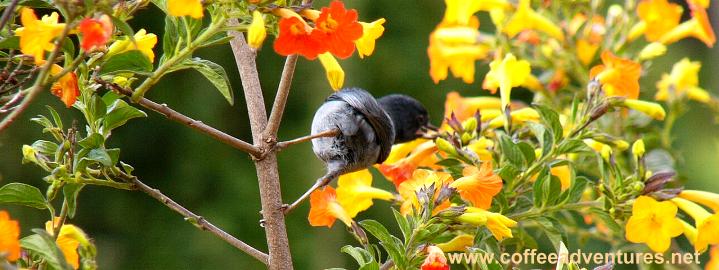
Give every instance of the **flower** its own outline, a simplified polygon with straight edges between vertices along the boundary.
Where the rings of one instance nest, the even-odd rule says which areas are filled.
[[[549,172],[554,176],[556,176],[560,181],[561,186],[561,190],[563,191],[567,189],[571,186],[571,173],[570,169],[568,165],[563,165],[559,166],[552,167]]]
[[[694,219],[696,227],[698,231],[694,244],[696,252],[704,252],[707,248],[709,244],[714,245],[719,243],[719,213],[712,214],[710,213],[700,206],[688,200],[677,197],[670,200],[677,206],[692,217]]]
[[[531,0],[520,0],[516,11],[510,19],[508,23],[504,26],[503,30],[510,38],[515,36],[525,30],[533,29],[542,32],[558,40],[563,41],[564,39],[564,35],[560,27],[555,24],[554,22],[538,13],[531,8]]]
[[[444,16],[441,24],[450,25],[469,25],[474,13],[481,11],[503,10],[511,8],[511,4],[504,0],[445,0],[446,7]]]
[[[667,114],[661,105],[656,103],[633,99],[625,99],[622,105],[626,107],[643,113],[657,120],[663,120]]]
[[[513,125],[520,124],[524,123],[528,121],[534,122],[538,122],[540,118],[539,113],[535,109],[528,107],[522,108],[517,110],[511,111],[510,115],[512,120]],[[491,128],[496,128],[500,127],[504,125],[506,121],[506,116],[500,113],[497,117],[491,120],[488,125]]]
[[[478,30],[479,22],[475,17],[469,26],[457,26],[447,27],[441,25],[430,34],[429,46],[427,51],[430,61],[430,75],[434,82],[436,83],[447,78],[449,69],[452,73],[455,78],[461,78],[466,83],[470,84],[474,82],[475,64],[476,60],[484,59],[488,55],[490,47],[485,44],[478,42],[480,34]]]
[[[691,61],[687,58],[685,58],[674,64],[670,74],[663,74],[661,79],[656,85],[658,90],[654,98],[659,101],[671,101],[677,98],[685,96],[689,98],[700,102],[707,103],[711,100],[711,97],[707,91],[698,86],[698,74],[702,64],[698,61]]]
[[[58,235],[56,242],[61,251],[65,257],[65,260],[75,269],[79,269],[79,258],[78,247],[87,247],[91,245],[86,234],[79,228],[70,224],[63,224]],[[54,231],[52,222],[47,221],[45,225],[48,233],[52,235]],[[60,218],[55,218],[55,226],[57,226]]]
[[[506,109],[509,104],[511,91],[512,87],[516,87],[523,84],[531,74],[530,63],[525,60],[518,60],[513,54],[509,53],[501,61],[498,57],[490,63],[490,71],[487,73],[482,87],[485,89],[495,93],[498,87],[500,90],[500,96],[502,109]]]
[[[665,54],[667,50],[667,48],[664,44],[657,42],[652,42],[644,47],[640,52],[639,55],[639,59],[642,60],[650,60]]]
[[[407,142],[393,145],[390,153],[387,159],[382,164],[392,164],[397,162],[406,157],[416,149],[420,145],[430,140],[427,139],[420,138]]]
[[[51,88],[51,93],[56,96],[60,98],[63,103],[69,108],[74,104],[80,94],[79,90],[77,77],[74,72],[69,72],[64,75],[58,79],[58,81],[53,84]],[[54,76],[62,72],[63,68],[56,64],[53,64],[50,69],[50,74]]]
[[[683,38],[690,37],[694,37],[705,43],[708,47],[712,47],[716,41],[716,37],[713,29],[705,9],[698,5],[690,3],[689,7],[691,11],[692,17],[691,19],[682,23],[675,27],[670,31],[661,36],[659,40],[661,43],[668,44],[675,42]]]
[[[705,270],[719,270],[719,246],[713,246],[710,251],[710,259],[707,263],[705,267]]]
[[[338,182],[338,188],[336,189],[337,199],[339,203],[345,210],[350,217],[355,217],[358,213],[367,209],[373,205],[372,199],[379,199],[388,201],[393,199],[394,195],[387,191],[377,188],[372,187],[372,175],[367,169],[359,171],[346,174],[339,177]]]
[[[21,22],[23,26],[15,30],[15,35],[19,37],[19,45],[20,49],[23,54],[33,56],[36,65],[40,65],[44,59],[44,55],[45,51],[51,51],[56,47],[52,41],[62,33],[66,25],[63,23],[58,23],[59,15],[55,11],[50,15],[44,15],[39,21],[33,9],[27,8],[21,8]]]
[[[672,238],[680,235],[683,231],[682,223],[676,218],[677,210],[677,206],[668,201],[658,202],[649,196],[639,196],[634,203],[632,210],[632,215],[629,219],[626,225],[626,239],[634,243],[645,243],[655,252],[665,252],[669,247]]]
[[[425,141],[412,150],[409,156],[404,157],[391,163],[386,160],[384,163],[380,164],[377,168],[383,175],[394,183],[397,188],[405,181],[411,178],[416,168],[427,163],[434,164],[435,160],[432,158],[438,149],[434,142],[430,141]]]
[[[427,247],[427,252],[428,254],[420,268],[422,270],[448,270],[450,269],[446,259],[443,251],[437,246],[432,245]]]
[[[266,31],[265,24],[262,13],[256,10],[252,12],[253,16],[253,19],[249,27],[248,32],[248,39],[247,41],[249,46],[255,49],[259,49],[262,45],[267,35]]]
[[[480,137],[479,139],[475,140],[465,147],[473,152],[483,161],[488,161],[492,160],[492,152],[488,149],[494,146],[494,142],[491,140],[484,137]]]
[[[476,97],[462,97],[458,92],[452,91],[447,94],[444,109],[445,113],[444,118],[450,118],[452,113],[460,122],[474,116],[477,111],[481,111],[483,119],[484,118],[486,110],[497,110],[501,109],[501,102],[499,98],[486,96]]]
[[[113,30],[113,25],[109,16],[103,14],[99,19],[91,18],[85,18],[80,22],[78,30],[82,34],[81,43],[81,48],[86,51],[90,51],[103,46],[107,43],[112,36]]]
[[[152,33],[147,33],[145,29],[140,29],[135,33],[134,38],[134,42],[127,38],[120,40],[116,41],[109,47],[107,55],[114,55],[133,50],[138,50],[150,60],[150,62],[154,62],[155,55],[152,49],[153,49],[157,42],[157,36]]]
[[[683,9],[680,5],[666,1],[668,0],[642,0],[637,6],[637,13],[641,21],[634,26],[630,31],[629,39],[632,40],[636,38],[639,34],[643,33],[648,41],[657,41],[665,34],[677,26],[680,22]]]
[[[603,64],[595,66],[590,70],[590,77],[598,80],[603,86],[602,88],[605,92],[607,96],[621,96],[634,99],[638,98],[639,94],[639,79],[641,72],[641,68],[640,64],[628,59],[618,57],[608,51],[604,51],[601,55]]]
[[[460,234],[455,237],[449,241],[445,243],[435,245],[440,248],[444,252],[463,252],[467,251],[467,247],[473,246],[474,242],[474,236],[469,234]]]
[[[458,221],[477,226],[486,226],[497,240],[501,241],[506,238],[512,238],[513,236],[510,228],[517,226],[517,222],[501,214],[487,211],[483,209],[475,207],[467,207],[464,213],[458,217]]]
[[[203,8],[201,0],[167,0],[167,12],[172,16],[180,17],[183,16],[189,16],[196,19],[199,19],[203,17]]]
[[[453,180],[450,174],[446,173],[422,169],[416,169],[412,174],[411,178],[401,183],[397,188],[400,195],[403,200],[403,202],[400,208],[400,213],[407,214],[411,212],[413,208],[417,210],[420,206],[417,196],[417,192],[430,187],[434,187],[434,198],[438,195],[437,191],[443,187],[451,184]],[[445,208],[449,207],[449,201],[446,201],[432,211],[435,213]]]
[[[326,76],[330,85],[332,89],[336,91],[342,88],[344,82],[344,78],[345,74],[343,70],[336,59],[328,52],[320,54],[318,57],[320,61],[326,72]]]
[[[281,19],[279,23],[279,33],[274,44],[274,50],[279,54],[285,56],[293,54],[299,54],[310,60],[312,60],[316,58],[318,54],[326,52],[327,50],[326,46],[311,36],[312,30],[299,16],[289,16]]]
[[[11,219],[8,213],[4,209],[0,213],[0,253],[4,253],[8,255],[4,258],[11,262],[16,261],[20,256],[20,245],[19,240],[20,230],[18,221]]]
[[[310,196],[310,210],[308,218],[311,226],[326,226],[331,228],[336,219],[339,219],[349,227],[351,226],[352,220],[346,210],[341,206],[337,200],[336,190],[330,186],[327,186],[323,188],[313,191]]]
[[[492,163],[489,161],[483,163],[480,168],[472,166],[465,167],[462,172],[464,176],[451,183],[450,187],[455,188],[462,198],[472,203],[472,205],[483,209],[487,209],[491,206],[492,198],[500,192],[503,185],[502,180],[499,176],[494,174],[492,170]]]
[[[696,190],[683,190],[678,196],[681,198],[698,203],[710,208],[715,212],[719,212],[719,194],[704,191]]]
[[[370,23],[360,22],[363,28],[363,34],[359,39],[355,40],[355,44],[357,48],[358,54],[360,58],[364,58],[364,56],[368,56],[372,54],[375,48],[375,43],[378,38],[382,36],[384,29],[383,25],[386,21],[383,17]]]
[[[315,21],[315,28],[311,34],[313,38],[323,43],[327,46],[327,50],[338,58],[344,59],[352,55],[355,49],[354,41],[363,36],[363,27],[357,20],[358,15],[355,9],[346,10],[342,2],[336,0],[331,2],[329,7],[323,7],[319,16]]]

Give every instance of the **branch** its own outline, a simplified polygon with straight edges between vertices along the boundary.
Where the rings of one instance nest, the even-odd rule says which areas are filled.
[[[142,98],[136,103],[146,108],[154,111],[163,115],[169,119],[175,121],[207,135],[221,142],[248,153],[255,158],[262,156],[262,152],[256,147],[244,141],[227,134],[201,122],[202,121],[195,120],[172,109],[165,104],[158,104],[146,98]],[[132,96],[133,92],[114,83],[111,83],[103,80],[96,76],[94,80],[98,83],[106,86],[118,93],[128,97]]]
[[[265,138],[263,134],[267,126],[267,116],[255,60],[255,54],[246,42],[242,33],[235,31],[229,31],[228,34],[234,38],[230,42],[242,82],[243,89],[248,110],[253,138],[253,142],[261,149],[268,151],[261,159],[255,160],[255,165],[258,178],[263,218],[265,222],[265,231],[270,257],[268,266],[269,270],[293,269],[292,261],[282,207],[282,201],[276,153],[272,148],[273,137]],[[238,19],[231,19],[228,24],[233,27],[239,24]]]
[[[313,139],[325,137],[334,137],[336,136],[341,132],[337,129],[332,129],[315,134],[302,137],[287,141],[285,141],[277,143],[276,147],[280,150],[292,145],[301,143],[313,140]]]
[[[269,256],[229,234],[208,221],[203,217],[195,214],[174,201],[159,190],[148,186],[142,182],[136,177],[132,177],[128,180],[140,190],[166,205],[166,206],[183,216],[188,221],[200,229],[211,233],[235,247],[239,249],[263,263],[268,265]]]
[[[1,18],[0,19],[0,31],[4,28],[8,21],[10,17],[14,12],[14,10],[19,1],[20,0],[13,0],[7,5],[9,6],[6,6]]]
[[[298,56],[296,53],[287,57],[283,70],[271,113],[266,127],[264,132],[265,136],[276,137],[285,107],[291,85]]]

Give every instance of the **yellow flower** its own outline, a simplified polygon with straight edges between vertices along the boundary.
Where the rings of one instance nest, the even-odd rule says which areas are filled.
[[[308,217],[311,226],[326,226],[331,228],[336,220],[336,219],[340,219],[346,226],[351,227],[352,219],[344,208],[339,203],[337,200],[337,195],[335,189],[330,186],[323,187],[325,188],[314,190],[310,196],[310,211]]]
[[[713,246],[710,251],[710,259],[707,263],[705,267],[705,270],[719,270],[719,246]]]
[[[629,219],[626,225],[626,239],[634,243],[645,243],[655,252],[664,252],[669,248],[672,238],[683,234],[683,227],[680,221],[676,217],[678,207],[670,202],[658,202],[652,198],[647,196],[640,196],[635,200],[632,210],[632,215]]]
[[[661,43],[657,42],[652,42],[644,47],[640,52],[639,57],[640,60],[650,60],[663,55],[667,52],[667,47]]]
[[[563,41],[564,39],[564,35],[560,27],[555,24],[554,22],[538,13],[531,8],[531,0],[520,0],[516,11],[509,21],[504,27],[504,31],[510,38],[515,36],[525,30],[537,30],[546,34],[558,40]]]
[[[20,258],[20,252],[21,252],[19,240],[20,230],[18,221],[11,219],[8,213],[4,209],[0,213],[0,254],[5,254],[5,259],[11,262],[15,261]]]
[[[415,169],[421,166],[432,167],[438,160],[434,157],[438,150],[438,149],[433,141],[424,141],[411,150],[410,156],[403,157],[391,163],[387,161],[377,166],[378,170],[388,179],[394,183],[396,187],[399,187],[401,183],[411,178],[415,171]]]
[[[658,41],[663,35],[671,30],[679,24],[683,10],[681,6],[677,4],[668,2],[667,0],[642,0],[637,6],[637,13],[641,21],[631,28],[629,38],[631,41],[643,33],[648,41]]]
[[[517,222],[498,213],[490,212],[480,208],[472,207],[467,207],[464,214],[460,215],[457,219],[461,222],[477,226],[486,226],[495,238],[500,241],[506,238],[512,238],[513,236],[510,228],[517,226]]]
[[[590,70],[590,77],[596,79],[602,83],[604,90],[607,96],[621,96],[636,99],[639,95],[639,80],[641,73],[641,68],[640,64],[628,59],[618,57],[608,51],[604,51],[601,56],[603,64],[595,66]]]
[[[524,123],[528,121],[534,122],[538,122],[540,117],[537,111],[530,107],[526,107],[518,110],[511,111],[510,115],[512,119],[512,124],[516,125]],[[506,121],[506,117],[502,114],[496,117],[489,122],[488,126],[491,128],[496,128],[500,127],[504,125]]]
[[[383,17],[370,23],[360,22],[363,28],[363,34],[360,38],[355,41],[357,48],[359,57],[363,58],[372,54],[375,48],[375,43],[378,38],[382,36],[384,29],[383,25],[386,21]]]
[[[157,37],[155,34],[151,33],[148,34],[145,29],[140,29],[135,33],[134,38],[134,43],[128,38],[126,38],[116,41],[109,47],[107,56],[114,55],[133,50],[138,50],[144,54],[151,61],[149,62],[154,62],[155,55],[152,49],[153,49],[157,42]]]
[[[475,140],[465,147],[476,154],[480,159],[480,160],[484,161],[488,161],[492,160],[492,152],[488,149],[494,146],[494,142],[492,140],[482,137],[476,140]]]
[[[655,99],[661,101],[670,101],[685,96],[690,99],[705,103],[708,103],[711,99],[711,97],[707,91],[698,86],[698,74],[702,64],[698,61],[691,61],[687,58],[685,58],[675,64],[674,64],[670,74],[663,74],[661,80],[657,82],[657,88],[658,90],[655,96]]]
[[[599,42],[595,44],[583,39],[579,39],[581,40],[577,40],[576,44],[577,56],[581,63],[586,66],[590,64],[594,58],[600,46]]]
[[[450,187],[455,188],[460,195],[461,198],[470,202],[473,206],[485,209],[490,208],[493,197],[501,191],[503,184],[501,178],[493,173],[491,160],[482,164],[480,168],[472,166],[465,167],[462,172],[464,177],[458,179],[450,184]]]
[[[253,19],[249,27],[248,32],[248,39],[247,41],[249,46],[255,49],[259,49],[262,45],[267,35],[266,32],[265,24],[262,13],[257,10],[253,11]]]
[[[486,96],[476,97],[462,97],[458,92],[452,91],[447,94],[444,109],[445,113],[444,118],[449,118],[453,112],[455,116],[459,121],[463,121],[473,116],[478,110],[481,111],[482,117],[482,121],[485,121],[486,110],[501,110],[501,102],[499,98]]]
[[[428,50],[428,55],[430,59],[430,75],[434,82],[436,83],[447,78],[449,69],[452,73],[454,77],[461,78],[466,83],[470,84],[474,82],[475,64],[476,60],[484,59],[487,55],[489,51],[489,46],[478,42],[480,33],[477,29],[479,25],[479,21],[474,17],[470,26],[457,26],[447,27],[441,26],[434,30],[430,35],[430,40]]]
[[[693,37],[698,39],[705,43],[709,47],[713,47],[713,45],[716,41],[716,37],[710,21],[709,20],[706,10],[700,6],[693,4],[689,5],[692,15],[691,19],[682,23],[675,27],[670,31],[661,36],[659,42],[666,44],[670,44],[686,37]]]
[[[178,17],[185,16],[189,16],[196,19],[199,19],[203,17],[203,8],[201,0],[167,0],[167,10],[170,15]]]
[[[56,242],[61,251],[65,257],[66,261],[75,269],[79,269],[79,256],[78,249],[80,246],[85,247],[91,245],[86,234],[79,228],[73,225],[67,224],[63,224],[58,235]],[[46,231],[51,234],[54,232],[53,227],[53,222],[47,221],[45,225],[46,227]],[[56,218],[55,220],[56,224],[60,220]]]
[[[666,117],[666,113],[662,106],[656,103],[633,99],[625,99],[622,105],[626,107],[643,113],[657,120],[662,120]]]
[[[502,10],[511,8],[511,5],[505,0],[445,0],[446,6],[445,13],[442,24],[453,25],[451,24],[469,25],[473,14],[481,10],[488,11],[498,9]]]
[[[450,174],[446,173],[422,169],[416,169],[413,173],[411,178],[401,183],[397,189],[403,201],[399,212],[405,215],[411,213],[413,209],[418,209],[420,206],[417,197],[417,193],[420,189],[427,188],[434,185],[435,192],[435,196],[439,194],[436,192],[443,186],[451,184],[453,180]],[[449,202],[447,201],[433,210],[435,213],[445,208],[449,207]]]
[[[501,61],[498,57],[490,63],[490,70],[487,74],[483,83],[483,88],[495,93],[498,87],[500,90],[500,95],[502,110],[506,109],[509,104],[511,91],[512,87],[516,87],[523,84],[531,74],[530,62],[523,60],[518,60],[513,54],[509,53]]]
[[[719,212],[719,194],[704,191],[696,190],[683,190],[679,195],[679,197],[688,200],[698,203],[710,208],[715,212]]]
[[[571,186],[571,172],[569,166],[570,165],[563,165],[559,166],[552,167],[549,172],[554,176],[556,176],[560,181],[561,186],[561,190],[563,191],[567,189]]]
[[[460,234],[455,237],[449,241],[445,243],[435,245],[440,248],[444,252],[463,252],[467,251],[467,247],[473,246],[474,242],[474,236],[467,234]]]
[[[317,55],[320,61],[325,70],[328,81],[332,89],[336,91],[342,88],[344,81],[345,74],[342,68],[339,64],[337,60],[333,57],[331,53],[328,52]]]
[[[711,214],[702,207],[688,200],[677,197],[670,200],[694,219],[696,227],[698,231],[694,244],[696,252],[704,252],[710,244],[712,245],[719,244],[719,214]]]
[[[428,139],[420,138],[407,142],[393,145],[390,153],[387,159],[382,164],[392,164],[397,162],[406,157],[416,149],[420,145],[428,141]]]
[[[28,8],[21,8],[21,22],[23,26],[15,30],[15,34],[20,39],[19,43],[20,49],[23,54],[33,56],[36,66],[44,62],[44,55],[45,51],[51,51],[56,47],[52,41],[62,33],[66,25],[58,22],[59,15],[55,12],[50,15],[45,15],[39,20],[32,9]]]
[[[645,149],[645,145],[643,141],[643,139],[639,139],[635,141],[632,146],[632,154],[637,157],[639,157],[643,156],[646,150]]]
[[[346,174],[339,177],[338,182],[338,187],[336,191],[337,195],[337,200],[350,217],[355,217],[358,213],[367,209],[373,205],[372,199],[379,199],[388,201],[393,199],[394,195],[387,191],[377,188],[372,187],[372,175],[368,169],[359,171]]]

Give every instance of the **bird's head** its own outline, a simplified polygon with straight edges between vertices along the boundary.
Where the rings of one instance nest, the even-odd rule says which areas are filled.
[[[411,97],[399,94],[392,94],[378,99],[379,104],[387,113],[390,117],[394,125],[395,137],[394,143],[401,143],[413,140],[421,136],[424,130],[434,128],[429,122],[429,115],[422,103]]]

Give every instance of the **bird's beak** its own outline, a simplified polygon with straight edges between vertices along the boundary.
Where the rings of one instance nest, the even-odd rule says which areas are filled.
[[[439,127],[432,125],[434,124],[428,123],[427,123],[424,127],[428,129],[428,130],[437,131],[439,130]]]

